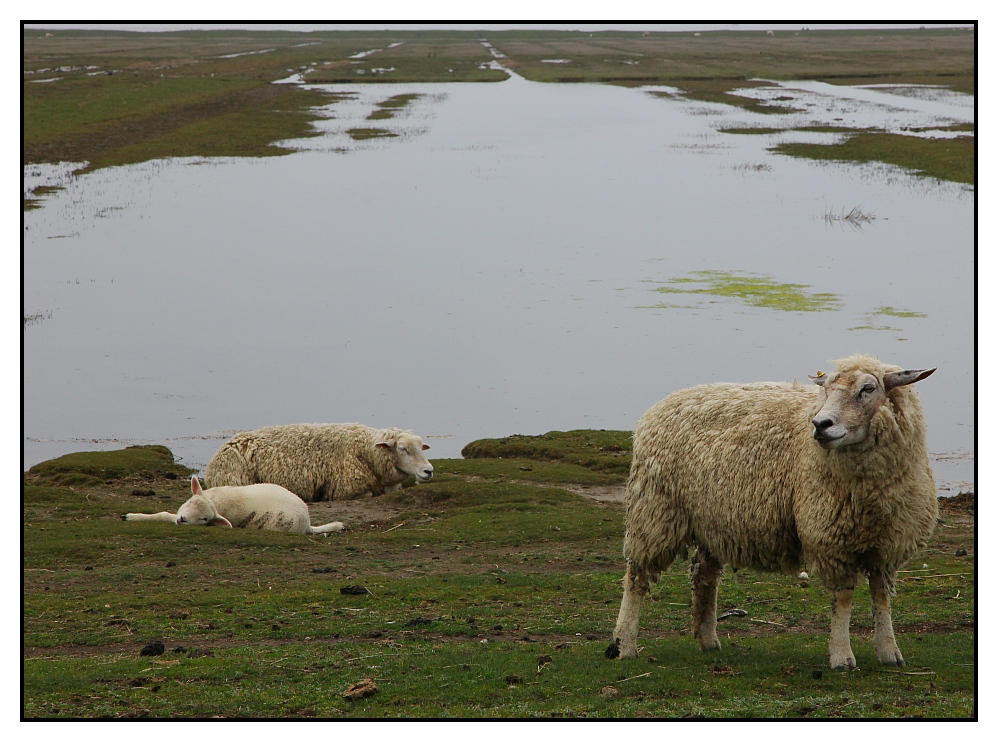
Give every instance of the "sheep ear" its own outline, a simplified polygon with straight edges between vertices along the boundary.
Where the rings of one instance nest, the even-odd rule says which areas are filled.
[[[225,528],[233,528],[232,523],[222,516],[217,513],[215,517],[209,524],[219,526]]]
[[[196,475],[191,477],[191,490],[193,495],[199,495],[203,493],[203,491],[199,481]]]
[[[936,368],[924,370],[905,370],[889,372],[884,375],[884,385],[887,392],[897,387],[911,384],[926,378],[934,372]]]
[[[825,383],[828,377],[828,375],[821,371],[818,371],[816,376],[812,376],[808,375],[808,378],[814,383],[819,386],[824,386]]]
[[[375,444],[375,447],[389,449],[394,447],[393,444],[385,441],[382,441]]]
[[[426,444],[423,444],[422,446],[422,450],[429,450],[430,448],[430,446]]]

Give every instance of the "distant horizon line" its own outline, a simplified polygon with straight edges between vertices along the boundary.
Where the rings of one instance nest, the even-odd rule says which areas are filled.
[[[164,23],[68,23],[22,22],[22,29],[39,30],[80,30],[161,33],[188,31],[281,31],[302,33],[357,30],[370,31],[470,31],[542,30],[592,32],[611,31],[668,33],[724,31],[756,32],[767,31],[888,30],[976,28],[976,21],[931,24],[911,23],[876,23],[862,24],[834,23],[817,24],[785,23],[688,23],[522,23],[462,23],[458,24],[382,23],[297,24],[293,23]]]

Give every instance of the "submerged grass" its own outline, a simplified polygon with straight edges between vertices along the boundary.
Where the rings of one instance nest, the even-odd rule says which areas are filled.
[[[385,120],[394,118],[397,113],[419,98],[424,97],[420,94],[397,94],[381,102],[376,105],[376,110],[368,116],[368,120]]]
[[[356,127],[347,130],[347,134],[356,141],[361,141],[370,139],[399,137],[398,134],[386,129],[366,127]]]
[[[665,294],[684,294],[705,295],[726,298],[736,298],[751,306],[784,311],[827,311],[839,309],[840,301],[837,295],[829,293],[808,293],[809,285],[781,283],[768,276],[711,270],[693,272],[689,277],[672,278],[666,285],[656,287],[654,291]],[[659,304],[649,308],[669,308],[668,304]]]
[[[861,131],[851,134],[841,142],[830,144],[785,143],[774,146],[771,151],[790,156],[823,161],[866,163],[881,162],[905,168],[918,175],[974,185],[976,181],[975,137],[960,137],[949,139],[932,139],[880,132]]]
[[[771,146],[770,151],[794,157],[823,161],[863,163],[881,162],[906,168],[917,175],[973,185],[976,181],[976,138],[972,136],[949,138],[927,138],[903,134],[889,133],[872,129],[859,130],[836,126],[806,126],[785,128],[763,127],[731,127],[719,129],[721,133],[766,135],[796,131],[844,134],[839,142],[823,144],[787,142]],[[940,127],[940,131],[975,132],[974,124],[961,124],[947,127]]]
[[[25,475],[23,546],[23,717],[341,718],[880,717],[970,718],[974,716],[974,520],[966,510],[944,510],[938,533],[922,556],[901,574],[894,619],[908,668],[881,669],[872,653],[870,616],[857,609],[853,644],[862,672],[832,673],[827,666],[827,597],[817,585],[804,586],[794,577],[738,571],[722,583],[719,608],[743,607],[749,615],[722,623],[722,653],[702,654],[688,633],[690,593],[683,564],[666,571],[643,610],[640,660],[621,662],[604,658],[620,599],[622,510],[581,497],[569,488],[623,478],[608,463],[629,454],[628,431],[570,431],[476,442],[478,454],[519,447],[519,457],[437,461],[440,481],[383,496],[397,515],[329,537],[119,521],[121,512],[160,509],[187,497],[183,467],[163,470],[166,448],[137,447],[115,452],[75,454],[40,465]],[[349,701],[342,692],[365,678],[377,689],[368,697]],[[62,475],[92,476],[93,471],[117,476],[70,485],[57,484]],[[155,639],[165,643],[162,655],[142,656],[139,650]],[[343,594],[347,586],[364,586],[360,594]]]

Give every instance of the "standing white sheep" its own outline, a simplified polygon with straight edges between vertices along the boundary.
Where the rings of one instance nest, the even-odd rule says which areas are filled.
[[[882,364],[875,357],[858,355],[835,362],[836,371],[811,377],[817,387],[790,383],[714,384],[677,391],[648,410],[637,425],[627,494],[624,595],[609,656],[636,657],[640,607],[652,581],[690,546],[697,547],[691,563],[693,630],[702,650],[721,649],[716,630],[717,586],[724,566],[796,573],[805,562],[832,592],[830,665],[838,669],[856,667],[849,636],[850,611],[859,571],[868,574],[873,605],[875,652],[880,663],[899,666],[905,663],[895,640],[890,610],[897,570],[929,541],[938,513],[935,484],[927,456],[924,415],[916,392],[909,386],[936,370],[906,370]]]
[[[429,449],[417,435],[397,428],[377,429],[354,423],[342,424],[297,424],[267,427],[237,434],[218,450],[206,467],[206,482],[213,487],[224,485],[247,485],[262,482],[271,482],[287,488],[309,502],[350,499],[369,493],[375,496],[401,488],[401,484],[411,475],[421,482],[432,480],[433,468],[422,451]]]
[[[311,526],[307,505],[297,495],[278,485],[267,483],[231,487],[225,486],[203,490],[196,476],[191,479],[192,497],[183,504],[175,515],[166,511],[154,514],[129,513],[122,518],[128,521],[150,521],[171,522],[180,525],[215,525],[227,528],[244,528],[281,531],[303,534],[313,534],[333,532],[343,530],[343,523],[335,522],[320,526]]]

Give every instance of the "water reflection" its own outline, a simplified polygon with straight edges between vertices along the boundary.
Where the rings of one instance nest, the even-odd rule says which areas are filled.
[[[316,125],[324,136],[295,142],[298,154],[260,160],[170,160],[105,170],[70,179],[25,218],[24,314],[47,317],[24,327],[25,466],[64,452],[136,442],[165,443],[191,465],[201,468],[230,431],[289,422],[348,421],[416,429],[437,456],[455,456],[473,438],[584,427],[629,429],[647,407],[676,388],[704,382],[802,378],[828,361],[861,350],[910,367],[940,367],[922,390],[940,480],[972,480],[973,386],[973,190],[882,167],[822,166],[768,153],[769,138],[718,133],[735,124],[772,125],[773,118],[717,105],[654,98],[639,90],[593,85],[545,85],[514,78],[489,84],[330,86],[347,97],[326,107]],[[770,277],[840,301],[834,312],[781,311],[722,300],[647,310],[650,286],[706,271]],[[421,93],[398,117],[376,124],[400,136],[356,142],[348,135],[390,95]],[[860,230],[829,229],[822,215],[860,204],[878,217]],[[889,317],[898,334],[857,330],[877,307],[914,307],[926,317]]]

